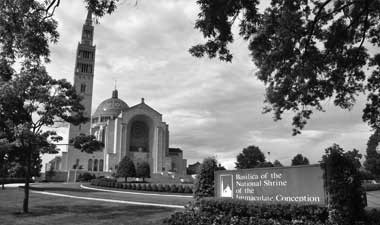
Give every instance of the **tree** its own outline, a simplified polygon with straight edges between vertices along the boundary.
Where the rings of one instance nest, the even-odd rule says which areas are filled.
[[[195,28],[200,30],[207,39],[206,43],[193,46],[189,51],[193,56],[200,57],[207,55],[211,58],[218,57],[220,60],[230,62],[233,56],[227,45],[233,42],[232,26],[238,21],[239,35],[249,42],[249,49],[252,59],[258,70],[256,74],[259,80],[263,81],[266,87],[265,112],[273,112],[275,120],[279,120],[284,112],[294,112],[293,123],[293,135],[299,134],[311,116],[313,111],[324,111],[323,105],[327,100],[332,99],[335,105],[344,109],[351,109],[355,103],[357,95],[367,93],[367,103],[363,111],[363,120],[375,129],[380,127],[380,69],[380,53],[374,48],[380,46],[380,26],[378,22],[380,17],[380,0],[362,0],[356,1],[342,0],[338,1],[326,0],[309,1],[305,0],[296,1],[282,0],[273,1],[266,9],[258,11],[259,1],[239,0],[198,0],[201,11],[195,24]],[[375,50],[372,54],[368,51],[369,46]],[[363,72],[369,67],[371,74]]]
[[[0,150],[0,174],[2,189],[3,190],[6,188],[4,187],[6,178],[9,176],[9,169],[10,165],[9,160],[9,153],[8,155],[9,149],[7,148]],[[2,145],[0,143],[0,149]]]
[[[104,147],[104,143],[98,141],[94,135],[90,135],[80,134],[80,135],[75,137],[70,140],[69,141],[70,144],[74,146],[73,147],[82,151],[83,152],[92,153],[101,149]]]
[[[125,156],[120,162],[118,165],[116,175],[118,177],[123,177],[125,178],[125,182],[127,182],[127,178],[130,177],[135,177],[136,175],[136,171],[135,166],[132,160],[127,156]]]
[[[144,181],[145,181],[144,179],[146,178],[150,178],[150,167],[148,162],[145,161],[137,164],[136,176],[140,178],[143,178],[143,182]]]
[[[204,197],[213,197],[214,195],[214,172],[218,170],[219,167],[215,158],[213,158],[209,157],[204,159],[200,167],[200,169],[197,178],[195,182],[194,189],[193,197],[197,200],[198,200]]]
[[[273,166],[276,167],[283,167],[282,163],[278,160],[276,160],[273,162]]]
[[[292,166],[303,165],[309,165],[309,161],[306,157],[301,154],[297,154],[292,160],[291,164]]]
[[[364,213],[365,203],[363,199],[364,195],[364,190],[361,183],[361,175],[359,169],[361,166],[360,160],[362,156],[356,150],[344,152],[344,151],[339,145],[335,144],[325,150],[326,154],[322,156],[321,167],[324,172],[324,177],[329,203],[328,203],[331,213],[330,217],[334,225],[335,224],[354,224],[354,222],[360,220]]]
[[[253,146],[247,146],[249,147],[243,149],[242,153],[240,153],[237,157],[237,161],[235,164],[237,169],[241,169],[254,168],[256,167],[261,163],[265,162],[265,157],[264,155],[258,147],[251,145]]]
[[[273,167],[274,166],[273,163],[272,163],[268,161],[263,161],[265,162],[261,162],[254,168],[262,168]]]
[[[14,156],[12,162],[20,166],[25,174],[25,196],[23,206],[23,211],[28,213],[29,191],[29,180],[33,173],[41,168],[40,153],[56,153],[57,149],[54,143],[62,139],[54,130],[48,130],[57,122],[68,122],[76,125],[87,120],[83,116],[83,108],[80,104],[80,97],[75,93],[75,89],[67,81],[52,79],[47,73],[43,64],[49,62],[49,44],[58,41],[57,23],[52,17],[61,0],[50,0],[44,1],[32,0],[28,1],[16,0],[5,0],[0,2],[0,114],[0,142],[3,147],[8,146],[12,149],[8,156]],[[85,0],[87,6],[96,16],[101,17],[106,13],[110,13],[116,8],[115,3],[119,0]]]
[[[371,135],[367,143],[367,147],[366,152],[367,153],[365,162],[364,163],[364,167],[369,171],[376,177],[380,177],[380,155],[377,151],[378,146],[380,141],[380,130],[376,130],[374,134]]]

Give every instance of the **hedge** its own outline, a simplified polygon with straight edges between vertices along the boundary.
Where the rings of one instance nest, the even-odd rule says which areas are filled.
[[[176,212],[164,221],[167,225],[188,225],[199,224],[204,225],[208,224],[229,225],[336,225],[329,222],[328,208],[324,206],[308,205],[279,205],[259,204],[252,202],[241,200],[214,198],[204,198],[197,202],[187,207],[184,212]],[[380,212],[375,210],[366,212],[366,220],[355,223],[352,225],[376,225],[380,224]]]
[[[135,190],[146,191],[161,192],[182,193],[193,193],[193,186],[189,184],[163,184],[157,183],[159,184],[149,183],[124,183],[118,182],[114,179],[102,178],[98,179],[95,179],[91,180],[91,185],[105,187],[106,187]]]

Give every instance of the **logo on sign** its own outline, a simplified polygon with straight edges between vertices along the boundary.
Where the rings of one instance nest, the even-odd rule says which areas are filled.
[[[232,198],[233,196],[233,176],[231,175],[221,175],[220,177],[221,183],[220,188],[221,186],[221,192],[220,190],[221,196],[221,197],[225,197]]]

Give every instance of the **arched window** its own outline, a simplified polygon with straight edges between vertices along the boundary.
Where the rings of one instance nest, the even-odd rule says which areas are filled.
[[[99,171],[102,172],[103,172],[103,159],[100,159],[99,162]]]
[[[98,171],[98,161],[96,158],[94,161],[94,166],[93,171]]]
[[[92,159],[89,159],[88,162],[88,171],[92,171]]]
[[[82,93],[86,92],[86,84],[81,84],[80,89],[81,94]]]
[[[137,152],[149,152],[149,128],[145,122],[141,121],[134,121],[132,124],[131,128],[130,145],[130,151]]]

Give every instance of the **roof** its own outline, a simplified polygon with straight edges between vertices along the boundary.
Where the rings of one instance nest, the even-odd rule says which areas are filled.
[[[118,98],[118,94],[117,90],[114,90],[112,94],[112,97],[103,101],[104,102],[100,103],[92,117],[109,116],[117,116],[123,111],[125,111],[129,109],[129,106],[122,100]]]

